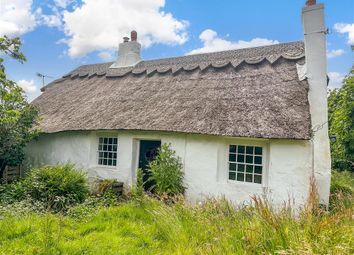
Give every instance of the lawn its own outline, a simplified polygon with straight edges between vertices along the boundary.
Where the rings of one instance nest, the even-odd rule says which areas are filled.
[[[266,205],[258,201],[257,205],[236,210],[223,200],[212,200],[203,205],[190,206],[180,202],[168,205],[155,199],[145,197],[133,200],[109,207],[90,207],[85,204],[72,208],[66,216],[48,213],[41,214],[21,211],[21,205],[14,215],[5,214],[0,222],[0,254],[133,254],[354,254],[354,235],[353,210],[349,208],[340,210],[335,213],[330,213],[317,210],[305,210],[297,217],[291,216],[289,209],[276,213]]]
[[[210,199],[201,204],[193,205],[187,203],[181,195],[173,198],[163,193],[152,197],[143,193],[142,186],[138,185],[118,199],[111,186],[112,180],[99,181],[98,192],[93,189],[89,192],[84,174],[76,170],[73,165],[46,166],[32,170],[24,179],[16,183],[0,186],[0,255],[24,254],[96,254],[222,254],[354,254],[354,178],[351,172],[333,172],[332,177],[330,205],[329,211],[319,205],[314,185],[308,202],[301,210],[292,208],[288,205],[275,209],[264,199],[253,197],[250,204],[236,207],[223,199]]]

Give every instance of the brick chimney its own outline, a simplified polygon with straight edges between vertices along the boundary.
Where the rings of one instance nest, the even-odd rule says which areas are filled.
[[[325,204],[328,204],[330,183],[331,167],[328,127],[327,98],[327,69],[326,46],[326,28],[324,18],[324,4],[316,4],[316,0],[308,0],[302,11],[302,22],[303,26],[305,47],[306,75],[309,86],[309,91],[308,96],[310,107],[312,129],[313,137],[312,142],[313,158],[312,162],[314,175],[316,180],[320,201]]]
[[[140,62],[141,60],[140,54],[141,48],[141,44],[137,42],[137,33],[136,31],[132,31],[130,40],[130,42],[128,37],[123,37],[123,42],[119,44],[118,55],[117,61],[110,66],[110,68],[116,68],[133,66]]]

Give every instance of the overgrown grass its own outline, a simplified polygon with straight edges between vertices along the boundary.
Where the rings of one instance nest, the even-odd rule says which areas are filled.
[[[8,215],[0,220],[0,254],[117,254],[354,254],[354,235],[353,206],[341,206],[342,198],[336,200],[336,210],[332,212],[327,212],[312,206],[307,207],[295,217],[290,208],[277,211],[264,201],[254,197],[253,206],[236,209],[223,199],[207,201],[205,204],[192,206],[184,203],[183,200],[168,205],[161,201],[147,197],[142,197],[116,206],[106,207],[88,201],[84,204],[71,208],[66,216],[59,214],[41,214],[31,213]],[[354,195],[346,193],[345,197]]]

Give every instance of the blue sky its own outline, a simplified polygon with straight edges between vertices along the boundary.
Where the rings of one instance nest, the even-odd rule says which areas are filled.
[[[58,78],[80,65],[115,60],[117,47],[122,37],[128,35],[130,30],[137,29],[139,41],[143,43],[142,59],[149,59],[236,48],[302,40],[301,10],[306,0],[256,0],[250,1],[232,0],[165,0],[50,0],[0,0],[0,34],[6,34],[10,36],[21,36],[23,43],[23,51],[29,60],[24,65],[6,58],[7,75],[19,83],[25,90],[30,100],[40,95],[41,80],[34,74],[38,72]],[[328,47],[328,72],[331,79],[331,88],[340,86],[340,81],[353,65],[353,54],[349,46],[354,43],[354,0],[323,0],[318,2],[325,4],[326,24],[330,31],[327,37]]]

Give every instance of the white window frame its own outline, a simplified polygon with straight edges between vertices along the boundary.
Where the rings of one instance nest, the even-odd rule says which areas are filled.
[[[98,167],[115,168],[117,167],[118,163],[118,152],[119,140],[117,136],[116,135],[112,135],[107,134],[103,135],[99,135],[97,136],[96,153],[96,164]],[[114,144],[106,144],[107,147],[108,146],[112,146],[116,145],[116,150],[103,150],[103,147],[100,151],[100,144],[101,146],[100,139],[116,139],[118,143]],[[112,162],[112,165],[100,163],[100,153],[112,153],[116,154],[116,157],[114,158],[102,158],[104,161],[104,159],[115,161],[115,166]],[[103,143],[102,143],[102,148],[105,144]]]
[[[227,145],[227,175],[226,177],[228,182],[244,184],[248,184],[255,185],[264,186],[266,182],[266,165],[267,167],[266,160],[266,146],[257,143],[253,144],[246,144],[235,141],[236,142],[229,142]],[[239,153],[244,156],[244,161],[238,163],[237,158],[239,154],[238,151],[238,146],[243,146],[245,150],[244,153]],[[255,169],[256,165],[262,167],[262,174],[255,173]],[[250,175],[252,173],[252,182],[246,182],[246,174]],[[255,148],[257,147],[262,148],[262,154],[255,154]],[[244,180],[237,180],[237,173],[244,174]],[[246,156],[252,156],[252,163],[246,163]],[[255,164],[255,157],[261,157],[261,164]],[[261,176],[261,182],[254,182],[254,176]],[[251,173],[247,173],[247,165],[251,165],[253,169]],[[252,154],[247,153],[247,147],[254,147]],[[229,151],[231,146],[236,146],[236,152],[234,153]],[[244,171],[238,171],[238,165],[244,165]],[[230,172],[235,172],[235,179],[230,179]],[[230,154],[235,155],[235,161],[230,161]],[[235,170],[230,170],[230,164],[235,164]]]

